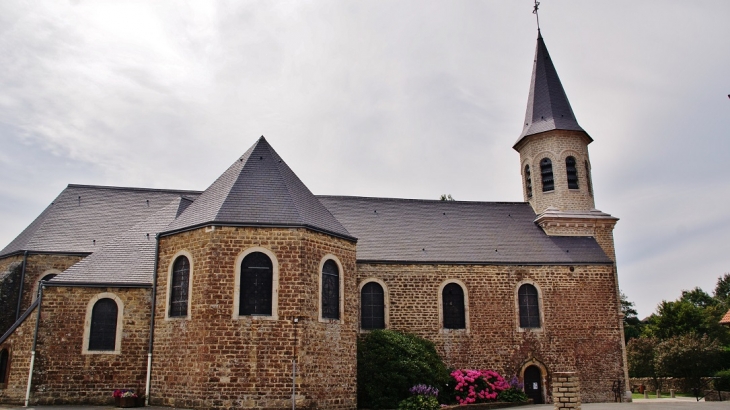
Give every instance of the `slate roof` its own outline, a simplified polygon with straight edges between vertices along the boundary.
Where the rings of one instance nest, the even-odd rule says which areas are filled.
[[[347,229],[358,238],[357,253],[358,262],[424,263],[428,262],[476,264],[612,264],[594,238],[589,237],[562,237],[548,236],[533,222],[536,216],[528,203],[517,203],[442,201],[332,196],[317,197]]]
[[[565,130],[584,131],[577,121],[542,37],[538,31],[538,36],[533,70],[523,131],[514,146],[527,136],[553,130]]]
[[[91,255],[85,258],[54,278],[49,282],[57,284],[92,284],[139,285],[152,285],[155,257],[155,235],[162,230],[178,215],[180,210],[188,206],[191,202],[179,196],[150,216],[130,229],[111,240]]]
[[[262,136],[255,144],[234,163],[209,187],[167,228],[168,233],[207,225],[304,227],[352,240],[356,240],[309,190],[287,165]]]
[[[195,199],[201,192],[191,191],[76,185],[68,185],[54,201],[17,237],[0,252],[0,257],[23,251],[77,253],[90,253],[98,249],[110,239],[129,229],[169,204],[170,201],[183,195]]]

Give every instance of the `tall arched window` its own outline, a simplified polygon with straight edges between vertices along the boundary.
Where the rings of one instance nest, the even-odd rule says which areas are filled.
[[[378,282],[369,282],[362,287],[361,292],[361,329],[368,330],[385,328],[385,301],[383,288]]]
[[[576,161],[574,157],[568,156],[566,159],[566,171],[568,186],[569,189],[579,189],[578,176],[576,165]]]
[[[465,306],[464,290],[456,283],[449,283],[444,287],[442,292],[443,314],[443,327],[446,329],[466,329]]]
[[[532,186],[531,173],[529,165],[527,165],[526,164],[524,173],[525,177],[525,184],[527,196],[528,198],[532,198]]]
[[[9,362],[9,354],[8,349],[2,349],[0,352],[0,387],[6,383],[7,383]]]
[[[114,351],[116,346],[116,337],[118,313],[118,308],[117,303],[112,299],[104,298],[98,300],[94,305],[92,310],[90,327],[89,332],[89,338],[88,351]]]
[[[337,265],[333,260],[329,259],[324,263],[322,273],[322,282],[321,287],[322,291],[321,310],[323,319],[340,319],[340,297],[339,270]]]
[[[554,190],[554,181],[553,176],[552,163],[549,158],[543,158],[540,162],[541,173],[542,189],[543,192],[552,191]]]
[[[585,166],[586,176],[588,191],[589,195],[593,196],[592,186],[592,182],[591,178],[590,167],[588,161],[585,161]]]
[[[252,252],[243,259],[241,267],[239,315],[272,315],[272,292],[273,266],[270,258],[265,254],[261,252]]]
[[[536,287],[530,284],[523,284],[518,291],[519,315],[521,328],[537,328],[541,327],[540,322],[540,318],[538,294]]]
[[[190,262],[186,256],[180,256],[174,261],[171,279],[170,301],[169,312],[169,317],[184,317],[188,315],[188,311],[190,271]]]

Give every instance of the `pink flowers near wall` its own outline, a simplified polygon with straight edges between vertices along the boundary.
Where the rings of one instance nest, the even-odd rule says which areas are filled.
[[[473,370],[460,369],[452,371],[451,376],[456,380],[455,393],[457,402],[461,405],[487,402],[496,400],[499,393],[510,388],[510,384],[499,374],[492,370]]]

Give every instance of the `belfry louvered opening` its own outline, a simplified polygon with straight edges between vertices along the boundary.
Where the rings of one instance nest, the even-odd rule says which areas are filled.
[[[552,164],[551,160],[548,158],[543,158],[540,162],[542,189],[543,192],[554,191],[554,184]]]
[[[190,274],[190,263],[187,257],[183,256],[179,256],[174,262],[171,280],[171,287],[169,313],[169,317],[184,317],[188,315],[189,288]]]
[[[383,287],[378,282],[369,282],[362,287],[361,294],[361,329],[368,330],[381,329],[385,329],[385,300]]]
[[[464,292],[461,286],[456,283],[450,283],[445,286],[442,292],[443,314],[443,327],[446,329],[466,329],[465,306],[465,301]]]
[[[566,163],[566,171],[568,187],[570,189],[579,189],[578,175],[576,167],[576,161],[574,157],[568,156],[565,161]]]
[[[528,198],[532,198],[532,184],[531,173],[529,165],[527,165],[526,164],[524,173],[525,177],[525,185],[526,193]]]
[[[322,294],[321,299],[322,319],[340,319],[339,298],[340,300],[339,270],[337,264],[331,259],[324,262],[322,273]]]
[[[118,314],[118,308],[117,304],[113,299],[107,298],[97,300],[92,309],[91,322],[89,332],[89,338],[88,351],[114,351],[116,347],[116,337]]]
[[[243,259],[241,266],[239,315],[257,315],[270,316],[272,312],[273,265],[271,260],[266,254],[259,252],[252,252]]]

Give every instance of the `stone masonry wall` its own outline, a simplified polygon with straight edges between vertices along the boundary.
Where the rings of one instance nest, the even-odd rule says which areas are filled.
[[[46,274],[62,272],[84,258],[83,256],[73,255],[51,254],[29,254],[27,261],[21,307],[21,315],[32,303],[36,297],[38,283]]]
[[[355,379],[357,320],[357,284],[355,276],[355,245],[347,241],[302,229],[270,228],[217,228],[205,228],[161,238],[158,275],[158,289],[151,398],[153,403],[173,406],[216,409],[243,408],[281,409],[291,407],[291,371],[296,339],[298,360],[297,397],[300,408],[352,409],[356,407]],[[241,252],[253,247],[263,248],[275,255],[279,269],[278,304],[278,319],[246,316],[234,320],[236,261]],[[327,254],[335,254],[343,266],[344,294],[344,312],[340,321],[319,322],[319,271],[322,258]],[[190,305],[190,318],[165,319],[168,272],[174,256],[182,250],[191,256],[192,295]],[[294,316],[300,318],[298,325],[293,323]]]
[[[544,366],[548,373],[559,371],[575,371],[581,380],[583,402],[611,401],[613,397],[612,387],[614,380],[624,380],[620,323],[615,274],[611,265],[573,266],[542,266],[412,265],[358,264],[358,281],[363,282],[370,278],[378,278],[386,284],[390,302],[390,329],[411,332],[433,341],[448,367],[461,368],[492,368],[508,376],[519,374],[531,359]],[[468,301],[467,330],[446,330],[440,328],[438,301],[439,287],[445,280],[460,280],[466,286]],[[519,328],[516,294],[519,285],[527,282],[536,286],[540,294],[543,327],[537,330],[524,330]],[[542,374],[549,381],[549,374]]]
[[[32,387],[30,400],[31,404],[55,404],[78,403],[108,404],[112,402],[111,394],[115,388],[127,388],[144,390],[149,323],[150,289],[100,288],[78,288],[46,287],[42,303]],[[121,345],[120,354],[82,354],[87,306],[93,297],[104,292],[113,293],[124,303]],[[20,404],[24,400],[36,315],[34,311],[5,343],[11,348],[11,367],[8,388],[0,394],[0,401]]]
[[[14,324],[16,318],[18,295],[20,291],[20,282],[22,267],[22,255],[20,256],[11,256],[0,260],[0,337]]]
[[[589,210],[595,207],[593,193],[589,191],[588,187],[590,176],[586,173],[585,160],[590,164],[587,145],[588,140],[584,132],[556,130],[528,137],[517,147],[520,154],[520,159],[523,188],[523,195],[526,201],[530,203],[537,214],[542,213],[547,207],[552,206],[562,210]],[[542,186],[540,168],[540,161],[546,157],[551,159],[554,181],[554,191],[542,192]],[[568,189],[565,159],[569,156],[573,156],[576,160],[576,166],[579,189]],[[525,183],[525,167],[528,163],[530,167],[532,183],[532,198],[528,198]]]

